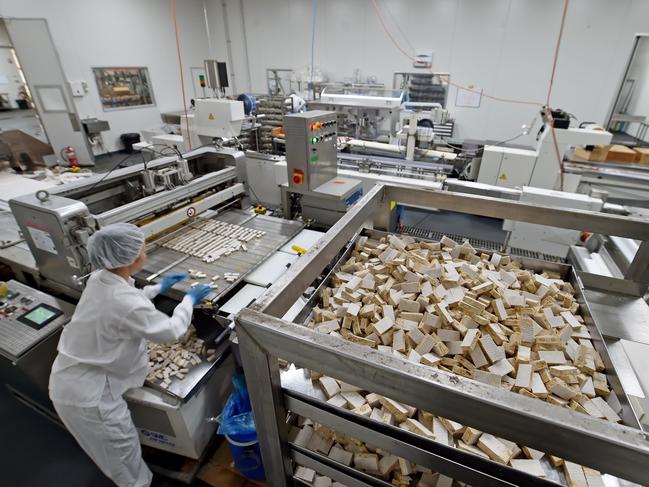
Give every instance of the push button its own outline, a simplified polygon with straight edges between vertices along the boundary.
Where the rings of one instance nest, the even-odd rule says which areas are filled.
[[[296,184],[302,184],[304,180],[304,175],[303,171],[295,169],[293,173],[293,182]]]

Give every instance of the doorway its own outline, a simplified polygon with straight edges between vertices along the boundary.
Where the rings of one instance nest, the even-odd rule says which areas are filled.
[[[649,147],[649,34],[636,34],[634,43],[624,75],[618,89],[607,124],[607,128],[613,135],[613,144],[619,144],[631,147]]]
[[[3,86],[4,79],[0,72],[0,100],[4,97],[9,109],[0,113],[0,138],[11,138],[10,147],[12,154],[28,154],[22,158],[42,166],[67,165],[72,156],[82,166],[94,166],[94,158],[87,138],[77,113],[69,83],[64,73],[46,20],[35,18],[24,19],[4,18],[0,20],[0,46],[7,50],[0,49],[0,64],[7,64],[5,76],[9,82]]]
[[[7,166],[16,172],[31,171],[37,165],[44,164],[44,156],[54,153],[34,106],[29,88],[3,20],[0,20],[0,159],[4,161],[3,165]]]

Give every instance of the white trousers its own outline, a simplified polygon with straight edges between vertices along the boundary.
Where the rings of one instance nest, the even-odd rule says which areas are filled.
[[[119,487],[147,487],[151,484],[152,474],[142,459],[140,441],[125,400],[121,397],[117,400],[113,399],[106,384],[99,406],[85,408],[54,403],[55,409],[64,424],[82,448],[101,470],[109,478]]]

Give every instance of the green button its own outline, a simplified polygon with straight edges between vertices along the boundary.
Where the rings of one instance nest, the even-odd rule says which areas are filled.
[[[310,162],[317,162],[319,160],[319,156],[317,155],[315,155],[310,158]]]

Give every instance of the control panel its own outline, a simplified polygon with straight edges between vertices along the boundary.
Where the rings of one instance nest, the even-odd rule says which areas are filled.
[[[68,322],[72,315],[74,306],[45,293],[13,280],[0,284],[0,353],[10,359],[16,360],[34,346]]]
[[[335,112],[323,111],[310,111],[306,112],[284,116],[284,128],[286,136],[286,153],[289,187],[307,191],[311,191],[337,176],[337,120]]]

